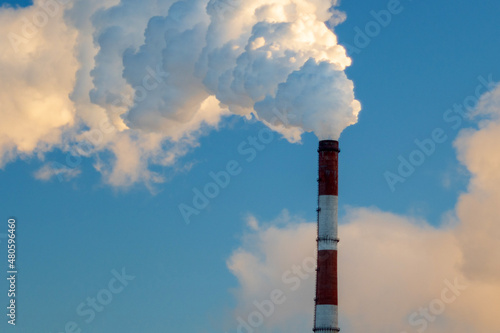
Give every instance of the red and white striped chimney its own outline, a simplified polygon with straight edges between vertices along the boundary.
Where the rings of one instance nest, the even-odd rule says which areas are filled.
[[[340,331],[338,324],[338,297],[337,274],[337,246],[339,241],[338,236],[338,163],[339,145],[338,141],[330,140],[319,141],[319,150],[318,206],[318,210],[317,266],[314,329],[312,331],[322,333],[332,333]]]

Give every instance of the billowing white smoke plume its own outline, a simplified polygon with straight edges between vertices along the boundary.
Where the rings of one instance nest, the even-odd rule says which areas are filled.
[[[344,128],[356,122],[360,104],[355,100],[352,82],[345,76],[344,69],[352,63],[331,28],[343,21],[343,14],[334,9],[338,1],[324,0],[180,0],[121,0],[77,0],[73,2],[58,0],[35,0],[32,7],[14,9],[5,7],[0,9],[0,34],[10,37],[1,40],[0,72],[12,80],[4,81],[0,95],[1,110],[0,159],[2,165],[20,155],[42,154],[57,147],[67,151],[71,158],[94,157],[96,168],[103,173],[106,182],[116,186],[129,185],[139,181],[149,184],[165,180],[163,176],[150,171],[149,165],[172,165],[193,146],[197,145],[197,138],[218,125],[222,117],[231,114],[257,118],[292,141],[298,141],[303,132],[314,132],[321,138],[338,138]],[[51,164],[45,165],[39,175],[78,175],[78,163],[57,162],[58,170]]]
[[[338,138],[346,125],[356,122],[357,114],[354,110],[360,110],[360,104],[354,98],[352,81],[347,78],[344,72],[337,69],[331,63],[325,62],[317,63],[313,60],[309,60],[301,69],[290,74],[286,82],[279,85],[276,97],[267,96],[263,101],[256,103],[255,108],[260,117],[274,125],[281,124],[288,128],[295,127],[305,131],[315,132],[321,138]],[[275,115],[282,114],[281,118]]]
[[[185,123],[194,117],[202,104],[210,96],[215,96],[220,103],[234,113],[245,115],[253,114],[292,139],[298,139],[296,134],[305,131],[315,132],[322,138],[338,138],[343,128],[355,122],[361,105],[354,98],[352,81],[348,80],[343,71],[350,63],[343,47],[338,45],[335,34],[324,24],[332,17],[331,1],[253,1],[223,0],[201,1],[177,1],[170,7],[167,16],[151,18],[145,33],[145,43],[138,49],[129,49],[124,54],[124,76],[132,87],[140,86],[148,70],[162,68],[158,82],[159,86],[148,93],[143,88],[135,91],[136,101],[126,117],[130,127],[157,132],[167,132],[172,123]]]
[[[75,107],[69,97],[75,82],[75,73],[78,68],[78,63],[72,54],[77,35],[75,31],[69,28],[62,19],[62,10],[44,22],[36,15],[38,11],[33,8],[15,10],[6,8],[0,8],[0,72],[1,77],[0,86],[0,167],[18,155],[30,155],[34,152],[42,153],[61,143],[63,132],[75,125]],[[42,28],[34,24],[33,20],[38,23],[45,23]]]

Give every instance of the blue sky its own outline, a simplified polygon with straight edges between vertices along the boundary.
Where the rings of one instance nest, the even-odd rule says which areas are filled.
[[[304,134],[300,143],[290,143],[275,132],[272,141],[250,162],[238,150],[238,146],[267,127],[260,122],[235,115],[223,118],[218,129],[208,131],[198,139],[199,145],[180,158],[175,167],[153,167],[168,181],[154,185],[152,190],[140,182],[124,189],[109,186],[94,167],[95,159],[83,158],[80,176],[61,183],[56,177],[48,181],[37,180],[34,175],[47,161],[64,162],[67,154],[56,147],[45,153],[42,159],[35,154],[21,155],[6,163],[0,173],[1,194],[0,209],[4,221],[13,216],[18,220],[18,325],[13,329],[4,319],[0,322],[1,332],[63,332],[66,324],[74,320],[84,332],[222,332],[221,323],[231,322],[230,314],[237,302],[231,290],[240,286],[238,280],[228,268],[226,262],[242,243],[242,237],[248,232],[247,217],[251,214],[261,221],[273,221],[285,208],[292,215],[313,222],[316,217],[317,137],[311,133]],[[426,219],[431,225],[439,226],[443,215],[454,209],[458,198],[467,188],[470,173],[458,162],[453,144],[460,128],[477,128],[476,121],[464,120],[458,131],[442,118],[445,112],[475,92],[480,76],[499,80],[500,28],[497,22],[500,2],[461,0],[452,3],[440,1],[402,0],[402,10],[370,40],[369,45],[349,54],[354,63],[345,71],[354,84],[354,93],[363,106],[358,123],[347,128],[341,135],[340,176],[340,224],[345,216],[347,207],[375,207],[379,210]],[[223,171],[230,160],[236,160],[242,169],[208,206],[186,224],[178,208],[179,204],[191,204],[194,188],[202,189],[210,179],[209,173]],[[400,155],[406,158],[416,149],[415,140],[426,140],[436,128],[443,128],[447,138],[404,183],[397,183],[393,192],[383,175],[388,171],[397,173]],[[356,45],[356,26],[363,31],[367,23],[374,20],[370,12],[387,8],[387,1],[353,1],[343,0],[339,8],[348,15],[346,21],[335,28],[340,44]],[[122,268],[135,278],[88,324],[76,312],[78,305],[89,297],[95,297]],[[27,6],[24,1],[1,1],[13,5]],[[0,284],[1,296],[8,287],[4,279]],[[4,252],[5,238],[0,240]]]
[[[7,4],[11,6],[17,7],[16,6],[24,7],[32,5],[34,3],[31,1],[2,1],[2,5]]]

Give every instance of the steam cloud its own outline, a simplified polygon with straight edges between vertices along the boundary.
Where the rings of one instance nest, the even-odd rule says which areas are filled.
[[[356,122],[361,106],[354,96],[352,83],[343,72],[351,63],[344,48],[338,44],[332,28],[343,21],[344,15],[335,9],[338,1],[324,0],[251,0],[148,0],[139,2],[132,0],[83,1],[35,0],[32,7],[15,9],[6,7],[0,9],[0,33],[8,38],[1,39],[0,71],[13,79],[0,87],[1,116],[0,161],[3,165],[21,155],[42,154],[57,147],[74,155],[95,158],[95,166],[104,176],[105,181],[115,186],[126,186],[140,181],[150,184],[164,180],[162,175],[150,171],[149,165],[172,165],[197,142],[198,137],[219,124],[222,117],[232,114],[259,119],[291,141],[299,141],[303,132],[314,132],[320,138],[338,138],[344,128]],[[77,174],[66,169],[79,167],[63,162],[57,171],[50,164],[44,165],[41,179],[47,179],[48,175]]]

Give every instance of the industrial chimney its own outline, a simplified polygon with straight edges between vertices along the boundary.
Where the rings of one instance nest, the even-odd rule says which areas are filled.
[[[339,241],[338,236],[338,163],[339,145],[338,141],[330,140],[319,141],[319,164],[317,221],[318,223],[316,292],[315,305],[314,332],[327,333],[339,332],[338,321],[338,297],[337,274],[337,246]]]

